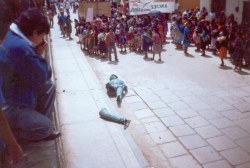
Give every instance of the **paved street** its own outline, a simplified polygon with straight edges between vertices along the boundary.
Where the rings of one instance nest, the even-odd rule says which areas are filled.
[[[245,69],[240,73],[233,70],[233,66],[227,59],[225,68],[219,68],[220,60],[210,52],[204,57],[194,51],[194,47],[189,48],[190,56],[184,56],[183,51],[175,50],[175,46],[169,42],[165,46],[162,55],[163,62],[144,60],[142,55],[133,53],[123,54],[119,53],[119,63],[111,62],[94,57],[87,56],[88,60],[104,87],[111,74],[116,74],[128,84],[129,88],[129,92],[124,99],[121,108],[116,106],[116,100],[111,98],[117,109],[122,115],[133,120],[129,130],[152,167],[159,168],[198,168],[202,167],[207,168],[228,168],[232,167],[241,168],[250,168],[250,70]],[[158,60],[157,54],[155,60]],[[148,57],[152,57],[151,53]]]

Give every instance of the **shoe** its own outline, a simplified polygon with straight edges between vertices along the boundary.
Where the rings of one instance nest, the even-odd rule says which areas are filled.
[[[115,61],[119,61],[119,59],[115,59]]]
[[[59,131],[55,131],[47,137],[41,140],[43,141],[47,141],[54,140],[61,136],[61,133]]]
[[[161,62],[161,59],[158,59],[159,62]]]
[[[128,128],[128,127],[130,124],[131,120],[129,120],[125,119],[124,124],[124,129]]]
[[[121,104],[122,100],[122,97],[121,96],[117,96],[117,103],[120,104]]]
[[[36,140],[30,140],[28,141],[33,142],[48,141],[54,140],[62,135],[61,134],[59,131],[55,131],[48,136],[42,139]]]

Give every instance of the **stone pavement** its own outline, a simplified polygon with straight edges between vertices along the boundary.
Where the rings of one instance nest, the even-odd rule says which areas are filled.
[[[201,57],[199,53],[195,53],[193,47],[189,48],[191,55],[190,57],[185,57],[182,51],[176,51],[173,44],[169,43],[164,46],[164,51],[162,55],[163,62],[144,60],[142,55],[129,52],[126,54],[118,53],[119,63],[110,62],[96,57],[87,57],[98,77],[103,84],[108,80],[109,76],[113,73],[125,81],[129,86],[129,92],[124,99],[121,108],[115,108],[122,114],[133,120],[129,129],[150,165],[156,168],[233,168],[250,168],[250,73],[249,69],[243,69],[243,72],[239,73],[232,71],[233,67],[230,62],[226,59],[226,67],[222,69],[218,67],[220,60],[207,51],[207,57]]]
[[[56,105],[59,121],[59,127],[62,133],[60,140],[60,153],[61,151],[60,166],[68,168],[113,168],[136,168],[147,167],[147,163],[137,146],[134,142],[128,130],[124,130],[122,125],[117,124],[105,121],[99,118],[99,110],[104,107],[112,111],[116,111],[113,106],[104,91],[104,87],[96,77],[92,69],[89,65],[80,48],[76,43],[76,41],[71,41],[61,38],[61,35],[57,24],[51,31],[52,60],[55,80],[57,87],[57,101]]]

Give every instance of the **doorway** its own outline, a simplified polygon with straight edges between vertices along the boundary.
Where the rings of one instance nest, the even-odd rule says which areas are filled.
[[[225,11],[226,1],[227,0],[212,0],[211,5],[211,11],[216,13],[217,14],[221,12],[221,11]]]
[[[242,21],[242,23],[248,23],[249,26],[250,20],[250,1],[244,1],[243,6]]]

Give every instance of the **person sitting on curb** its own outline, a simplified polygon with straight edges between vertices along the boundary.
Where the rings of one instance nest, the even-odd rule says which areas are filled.
[[[110,77],[110,80],[106,85],[107,92],[109,96],[116,96],[118,105],[120,105],[122,101],[122,99],[124,95],[125,94],[126,94],[128,90],[127,91],[127,87],[122,80],[118,79],[119,78],[115,75],[113,73]]]
[[[51,75],[51,68],[42,54],[47,47],[47,43],[44,39],[44,36],[49,33],[50,27],[46,16],[37,9],[31,8],[24,12],[10,25],[10,29],[2,43],[5,49],[7,54],[0,55],[1,71],[3,82],[3,92],[6,103],[3,107],[3,111],[17,140],[35,141],[48,140],[54,140],[60,136],[60,132],[54,131],[53,124],[51,120],[55,97],[56,92],[54,84],[50,81]]]

